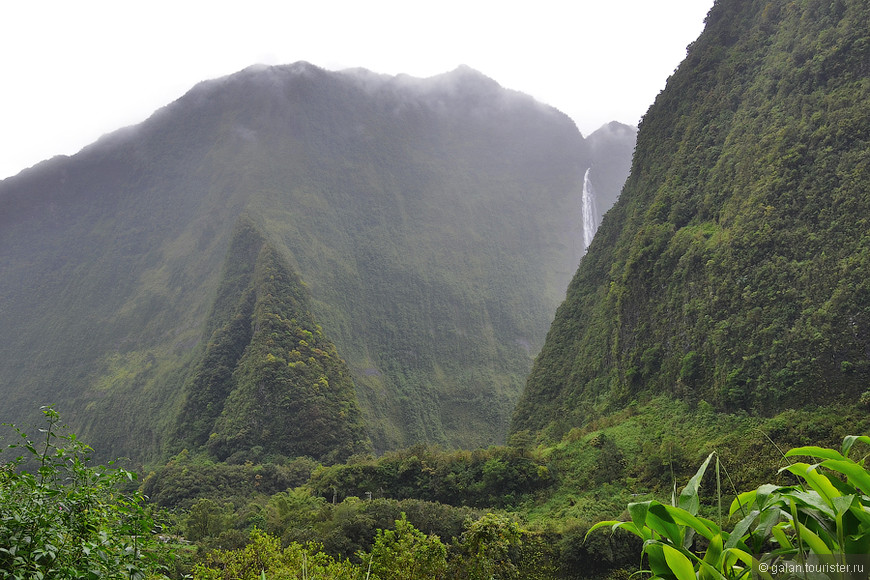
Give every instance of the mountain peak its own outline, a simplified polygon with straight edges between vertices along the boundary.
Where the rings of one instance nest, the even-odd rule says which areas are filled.
[[[57,402],[83,437],[112,442],[106,453],[143,459],[159,457],[173,433],[222,457],[252,451],[328,457],[333,449],[308,447],[308,433],[337,433],[336,420],[348,426],[343,448],[353,452],[370,439],[378,451],[427,440],[451,446],[486,446],[503,440],[514,400],[581,256],[579,195],[589,152],[571,120],[465,66],[427,79],[383,75],[359,69],[335,72],[300,62],[281,66],[254,65],[229,76],[201,83],[136,127],[115,134],[87,150],[0,186],[0,297],[0,334],[16,337],[0,347],[0,421],[20,421],[46,401]],[[306,421],[276,421],[260,412],[278,405],[284,416],[304,416]],[[357,430],[357,405],[367,431]],[[101,421],[112,412],[124,420]]]

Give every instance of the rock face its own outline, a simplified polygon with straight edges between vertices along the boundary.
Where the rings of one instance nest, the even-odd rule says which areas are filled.
[[[366,71],[329,72],[305,63],[279,67],[255,67],[200,85],[141,124],[109,135],[72,157],[57,157],[0,183],[0,334],[0,389],[4,402],[0,421],[26,422],[43,404],[55,404],[73,428],[108,454],[148,460],[184,446],[209,448],[218,458],[236,454],[308,454],[331,461],[370,445],[380,450],[422,441],[469,447],[501,441],[535,354],[583,252],[580,199],[584,172],[593,163],[591,149],[569,118],[466,67],[431,79],[380,76]]]

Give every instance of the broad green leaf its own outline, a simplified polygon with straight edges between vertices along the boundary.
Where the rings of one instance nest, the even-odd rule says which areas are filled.
[[[761,513],[757,510],[753,510],[735,525],[731,532],[725,545],[725,547],[730,548],[736,547],[737,545],[747,533],[752,524]]]
[[[840,453],[832,449],[825,448],[814,446],[805,446],[791,449],[785,453],[785,457],[802,456],[806,456],[824,459],[829,459],[842,460],[846,458]]]
[[[647,526],[666,538],[674,545],[682,545],[683,535],[681,530],[672,517],[664,505],[657,502],[651,502],[648,509],[646,520]]]
[[[834,498],[834,507],[836,515],[840,516],[850,510],[852,506],[856,499],[856,495],[848,495]]]
[[[832,553],[832,551],[828,545],[814,532],[800,522],[794,522],[793,520],[792,524],[796,523],[800,531],[800,538],[809,548],[814,553],[822,555],[827,555]]]
[[[703,580],[727,580],[726,576],[716,567],[701,559],[699,570],[699,577]]]
[[[860,441],[870,445],[870,436],[863,435],[859,436],[851,435],[844,438],[841,451],[843,456],[848,457],[850,451],[855,442]]]
[[[601,521],[593,525],[587,532],[584,539],[588,537],[592,532],[600,528],[605,527],[609,527],[622,524],[623,522],[612,520],[608,520],[606,521]]]
[[[724,543],[723,538],[721,534],[717,534],[711,538],[708,546],[703,558],[704,562],[719,569],[723,555]]]
[[[757,490],[751,490],[751,491],[740,493],[732,502],[729,511],[729,516],[731,516],[739,510],[743,510],[744,512],[750,508],[756,502]]]
[[[822,466],[838,472],[846,476],[849,482],[866,495],[870,495],[870,474],[861,466],[849,460],[826,460],[821,463]]]
[[[770,484],[763,484],[755,490],[755,504],[758,510],[764,511],[771,501],[775,501],[779,494],[785,489],[790,489]]]
[[[735,548],[725,549],[726,554],[734,558],[733,562],[740,561],[756,573],[763,580],[773,580],[771,574],[765,570],[762,570],[758,568],[759,561],[750,554],[743,550]]]
[[[647,554],[650,568],[654,575],[661,577],[669,577],[672,573],[663,551],[664,544],[656,540],[650,540],[644,543],[643,551]]]
[[[718,530],[710,527],[711,522],[706,522],[694,515],[684,510],[665,505],[664,508],[671,516],[675,523],[690,527],[707,539],[711,539]]]
[[[779,508],[772,508],[763,510],[759,518],[758,524],[754,532],[753,542],[759,542],[753,545],[754,549],[761,550],[761,543],[768,541],[772,528],[780,521],[782,512]]]
[[[870,507],[863,505],[859,500],[852,503],[850,508],[850,512],[860,523],[862,527],[870,534]]]
[[[663,545],[662,548],[668,566],[677,578],[677,580],[697,580],[693,563],[681,552],[675,548],[669,545]]]
[[[645,526],[646,524],[647,511],[651,502],[647,501],[645,502],[636,502],[628,504],[627,509],[632,520],[636,526],[641,527]]]
[[[804,479],[814,490],[818,492],[825,502],[832,506],[832,498],[843,494],[830,482],[827,477],[821,474],[816,471],[818,464],[811,465],[799,462],[783,468],[779,472],[788,471]]]
[[[612,533],[615,533],[617,529],[624,529],[636,535],[645,541],[652,538],[652,533],[646,526],[639,528],[632,522],[617,522],[612,528]]]
[[[605,527],[611,527],[611,533],[614,533],[618,529],[624,529],[634,534],[644,540],[650,539],[650,534],[646,532],[646,528],[639,528],[632,522],[626,522],[611,520],[598,522],[589,529],[584,537],[584,541],[588,538],[591,533],[596,530]]]
[[[816,509],[823,513],[826,517],[835,518],[835,512],[833,502],[841,496],[834,497],[831,504],[826,503],[816,490],[810,491],[794,490],[782,495],[791,498],[801,504]]]
[[[794,546],[789,537],[785,532],[784,528],[791,525],[785,522],[783,522],[771,528],[771,533],[782,549],[793,550]]]

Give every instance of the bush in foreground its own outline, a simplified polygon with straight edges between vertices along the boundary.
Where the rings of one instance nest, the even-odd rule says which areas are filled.
[[[144,498],[137,492],[121,492],[120,483],[136,479],[134,474],[118,467],[88,465],[92,449],[70,434],[60,434],[59,414],[51,407],[42,409],[48,426],[40,430],[40,441],[35,441],[19,429],[12,427],[18,439],[5,447],[6,456],[0,464],[0,580],[14,579],[121,578],[129,579],[162,577],[162,560],[169,551],[155,540],[154,523],[144,505]]]

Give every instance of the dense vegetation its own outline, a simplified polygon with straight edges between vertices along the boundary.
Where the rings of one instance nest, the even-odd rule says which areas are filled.
[[[253,411],[251,385],[266,376],[269,383],[325,377],[331,390],[346,391],[352,379],[360,417],[350,417],[347,427],[361,419],[375,448],[383,450],[425,441],[469,448],[503,442],[513,405],[583,251],[579,200],[584,172],[598,152],[623,151],[621,165],[601,174],[602,183],[622,183],[634,134],[617,132],[595,137],[595,151],[566,116],[465,67],[431,79],[380,76],[362,71],[330,72],[300,63],[281,67],[253,67],[226,78],[203,83],[140,125],[109,135],[73,157],[53,159],[0,183],[0,333],[13,339],[0,342],[0,419],[22,423],[43,403],[55,402],[76,429],[97,443],[97,452],[146,460],[165,460],[170,435],[201,445],[215,432],[214,451],[222,456],[264,445],[241,436]],[[298,317],[299,329],[282,326],[273,347],[249,324],[277,320],[265,314],[286,309],[256,296],[270,284],[273,296],[293,297],[304,282],[310,314],[323,331]],[[267,255],[232,238],[240,220],[255,228],[271,248]],[[282,453],[324,455],[332,441],[300,443],[301,431]],[[338,403],[323,395],[305,407],[331,417]],[[343,379],[326,373],[339,370],[313,350],[347,361]],[[270,282],[261,278],[269,260],[289,274]],[[296,331],[314,333],[317,344],[290,339]],[[301,370],[311,355],[324,370]],[[279,371],[266,352],[289,363]],[[359,439],[346,432],[341,441]]]
[[[307,290],[272,245],[265,240],[253,224],[244,221],[239,224],[231,241],[214,309],[206,327],[210,335],[202,361],[189,382],[184,407],[179,417],[175,446],[206,447],[220,461],[242,456],[246,461],[277,454],[293,457],[307,456],[330,462],[341,460],[369,448],[349,369],[312,317]]]
[[[167,569],[171,564],[171,552],[156,539],[157,527],[140,492],[125,491],[121,484],[134,480],[135,475],[119,467],[89,465],[91,449],[74,436],[63,431],[58,413],[50,408],[44,408],[45,422],[39,438],[32,438],[24,432],[15,428],[12,442],[0,450],[0,578],[5,580],[90,578],[139,579]]]
[[[680,494],[678,503],[675,496],[669,506],[654,500],[629,504],[630,521],[600,521],[589,533],[606,526],[627,530],[643,540],[643,553],[653,578],[692,580],[698,578],[741,579],[749,574],[769,580],[776,576],[842,578],[862,577],[865,573],[866,556],[870,550],[870,519],[867,514],[870,497],[870,474],[865,465],[866,455],[857,461],[849,457],[856,443],[869,444],[870,436],[846,436],[839,449],[806,446],[790,449],[783,457],[789,464],[780,470],[795,477],[797,484],[782,486],[767,484],[738,495],[731,503],[728,516],[740,518],[730,529],[724,528],[721,495],[717,521],[700,516],[700,485],[715,453],[711,453]],[[794,460],[801,456],[818,461],[812,464]],[[722,486],[716,457],[717,489]]]
[[[725,546],[762,558],[769,565],[800,557],[799,542],[805,540],[804,553],[819,553],[820,541],[835,553],[860,554],[869,535],[861,513],[869,499],[863,460],[852,461],[870,440],[840,435],[847,409],[789,413],[770,419],[714,413],[711,408],[693,411],[679,401],[662,398],[653,405],[613,418],[593,432],[574,431],[553,447],[534,445],[529,437],[515,436],[511,446],[471,452],[446,452],[423,446],[375,457],[359,457],[341,465],[325,466],[307,459],[261,464],[228,464],[183,452],[145,478],[138,493],[130,486],[135,477],[125,470],[87,464],[91,449],[58,429],[58,415],[49,409],[42,441],[15,435],[9,451],[23,450],[23,458],[6,458],[0,473],[0,534],[4,569],[23,578],[38,570],[48,579],[87,570],[101,577],[138,577],[147,570],[175,577],[188,573],[200,578],[258,578],[264,570],[272,577],[319,573],[331,578],[394,577],[398,573],[421,578],[559,578],[620,577],[637,566],[642,548],[656,571],[662,574],[662,543],[676,549],[698,569],[706,563],[735,574],[744,557],[729,559],[714,551],[716,534]],[[642,544],[627,533],[602,534],[592,525],[603,516],[622,520],[611,524],[659,542]],[[699,494],[702,476],[690,477],[700,462],[705,469],[715,455],[718,484],[708,468],[707,493]],[[813,440],[829,446],[841,437],[848,444],[839,451],[793,444]],[[772,524],[781,551],[759,551]],[[671,485],[689,480],[678,504],[670,505]],[[847,416],[845,421],[867,431],[870,421],[866,417]],[[815,457],[822,466],[795,461],[803,456]],[[844,482],[836,481],[826,469],[842,474]],[[837,509],[844,518],[825,521]],[[730,515],[716,505],[733,505]],[[796,501],[796,517],[786,507]],[[498,495],[506,485],[511,493]]]
[[[870,236],[866,217],[870,214],[870,82],[868,78],[870,9],[864,1],[806,1],[794,2],[718,2],[708,16],[706,29],[642,121],[631,173],[619,201],[604,220],[560,308],[514,416],[513,430],[543,430],[555,437],[635,401],[666,392],[695,404],[704,401],[721,411],[745,410],[762,414],[833,401],[856,404],[870,382]]]

